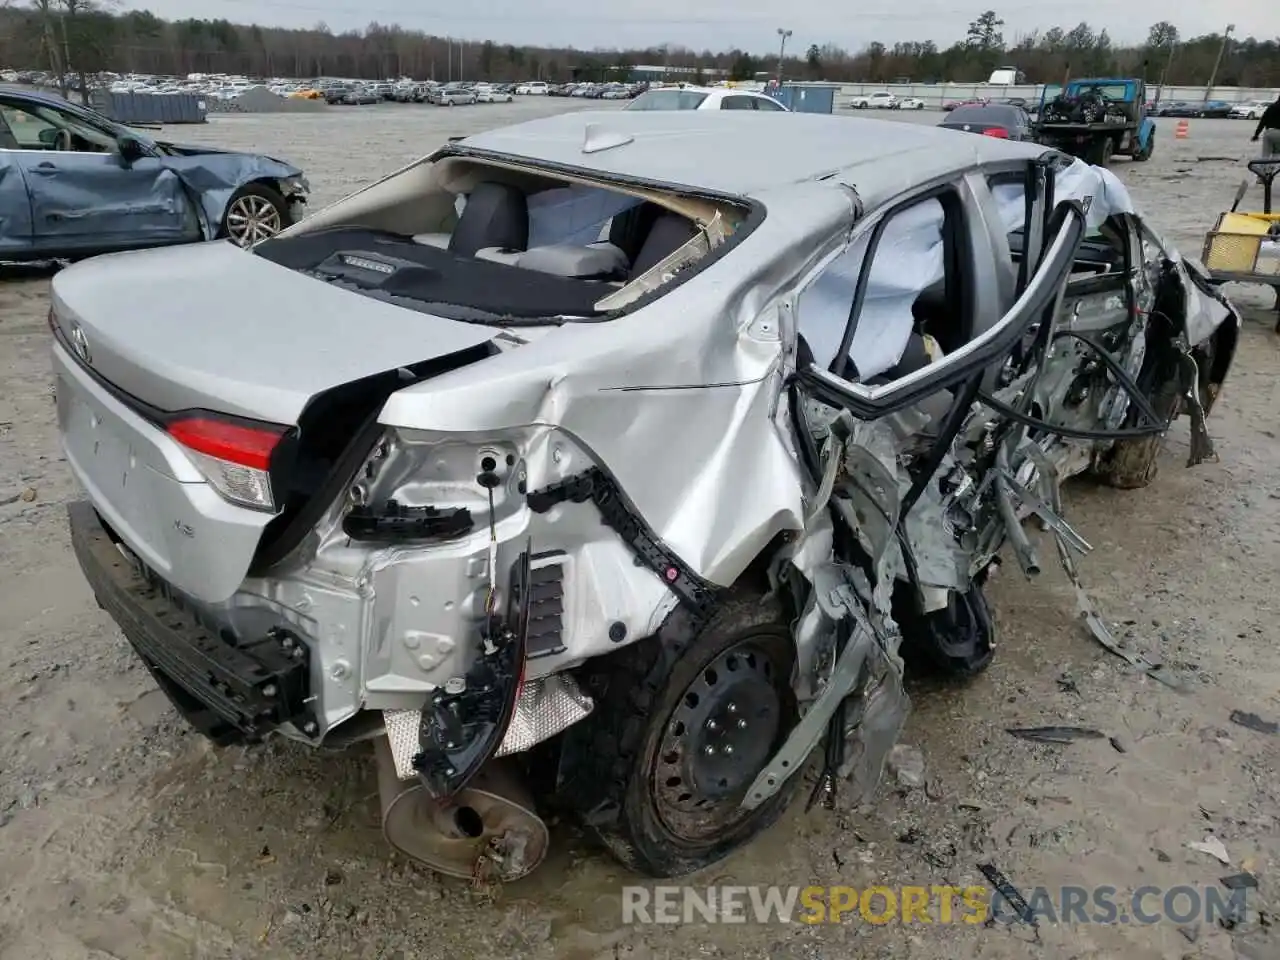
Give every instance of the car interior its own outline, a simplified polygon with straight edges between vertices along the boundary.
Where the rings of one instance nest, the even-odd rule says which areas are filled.
[[[11,149],[101,153],[116,150],[116,141],[112,136],[75,117],[44,106],[28,108],[0,101],[0,148]]]
[[[700,222],[653,200],[594,185],[569,183],[517,170],[467,171],[453,183],[398,210],[362,217],[360,225],[344,224],[269,240],[255,247],[254,253],[290,268],[372,295],[407,301],[406,305],[437,311],[450,306],[513,317],[573,316],[588,317],[610,312],[599,301],[636,280],[705,233]]]

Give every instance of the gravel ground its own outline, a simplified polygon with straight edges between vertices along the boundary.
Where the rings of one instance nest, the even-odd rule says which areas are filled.
[[[379,834],[372,763],[365,754],[318,756],[287,744],[215,751],[184,727],[93,600],[67,547],[62,504],[75,495],[55,434],[47,356],[47,272],[10,270],[0,275],[0,724],[0,958],[16,960],[111,958],[542,958],[793,957],[1182,958],[1274,960],[1280,952],[1271,912],[1278,872],[1277,736],[1232,722],[1233,710],[1280,720],[1274,573],[1280,561],[1280,445],[1276,441],[1280,352],[1266,291],[1234,288],[1249,316],[1233,375],[1211,422],[1222,461],[1186,471],[1186,427],[1173,431],[1154,486],[1126,493],[1077,483],[1067,491],[1072,520],[1097,549],[1082,573],[1099,608],[1133,646],[1188,678],[1182,693],[1154,683],[1096,645],[1073,620],[1073,596],[1055,569],[1030,585],[1011,572],[992,590],[1002,647],[992,670],[965,688],[916,686],[907,742],[923,754],[924,785],[888,784],[871,807],[790,812],[778,826],[698,884],[981,884],[978,863],[994,863],[1017,887],[1217,885],[1221,876],[1248,869],[1259,878],[1249,917],[1229,930],[1220,924],[903,925],[899,924],[626,926],[621,921],[619,888],[629,879],[613,862],[558,824],[553,855],[535,876],[500,891],[479,892],[411,866],[388,852]],[[453,109],[387,105],[312,116],[237,116],[170,132],[177,139],[264,151],[303,166],[322,205],[461,134],[577,104],[542,101]],[[1193,120],[1190,139],[1175,140],[1165,122],[1151,163],[1114,166],[1158,229],[1192,254],[1239,181],[1250,146],[1245,123]],[[1009,737],[1005,728],[1048,724],[1092,726],[1107,737],[1065,745],[1034,744]],[[1212,833],[1227,846],[1230,867],[1186,846]]]

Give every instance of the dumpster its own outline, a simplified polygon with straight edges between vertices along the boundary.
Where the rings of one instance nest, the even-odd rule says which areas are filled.
[[[177,124],[206,122],[207,105],[204,94],[115,92],[106,90],[94,91],[91,99],[95,108],[119,123]]]
[[[780,89],[774,84],[766,92],[794,112],[829,114],[833,112],[837,85],[802,83],[784,83]]]

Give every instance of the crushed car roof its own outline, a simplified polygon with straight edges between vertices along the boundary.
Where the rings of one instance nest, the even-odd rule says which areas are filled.
[[[1044,146],[969,136],[923,124],[823,115],[737,111],[580,111],[539,119],[478,134],[459,141],[455,146],[661,183],[690,186],[726,194],[749,196],[766,191],[839,173],[857,188],[864,201],[873,203],[934,176],[980,163],[1037,156],[1045,152]],[[584,153],[589,125],[594,139],[609,137],[620,145]]]

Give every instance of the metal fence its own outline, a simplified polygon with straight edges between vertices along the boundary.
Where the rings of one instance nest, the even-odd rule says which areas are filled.
[[[910,83],[906,84],[842,84],[837,88],[836,107],[844,107],[849,97],[888,90],[899,97],[915,97],[924,101],[927,107],[940,108],[944,103],[975,98],[1001,99],[1018,97],[1038,102],[1046,85],[1003,85],[942,83],[936,84]],[[1280,91],[1272,88],[1215,87],[1210,91],[1208,99],[1216,99],[1233,103],[1254,100],[1275,100]],[[1158,84],[1148,84],[1148,99],[1154,99],[1158,93],[1160,101],[1201,101],[1205,99],[1205,87],[1167,86],[1162,90]]]

